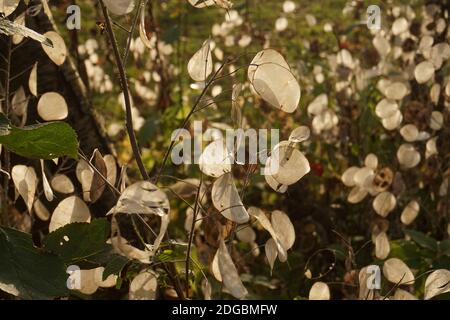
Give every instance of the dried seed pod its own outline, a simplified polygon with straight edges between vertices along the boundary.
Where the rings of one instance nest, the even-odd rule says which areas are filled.
[[[373,181],[373,186],[375,190],[375,191],[380,192],[386,191],[391,185],[393,181],[394,175],[391,169],[387,167],[385,167],[376,172],[376,173],[375,177]]]

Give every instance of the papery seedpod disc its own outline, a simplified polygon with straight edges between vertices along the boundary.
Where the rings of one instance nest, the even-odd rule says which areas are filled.
[[[250,244],[256,241],[256,234],[251,225],[244,225],[246,226],[239,227],[236,232],[236,236],[238,240],[244,242],[244,243],[248,243]]]
[[[212,298],[212,287],[210,283],[207,279],[203,279],[201,283],[201,289],[203,294],[204,300],[211,300]]]
[[[0,13],[2,13],[7,17],[15,11],[18,6],[20,2],[20,0],[0,0]]]
[[[248,71],[248,77],[253,87],[260,97],[274,107],[286,112],[291,113],[296,110],[300,100],[301,92],[299,84],[293,75],[288,65],[284,59],[279,53],[272,49],[267,49],[258,53],[250,64]]]
[[[135,6],[135,0],[104,0],[104,2],[108,10],[112,13],[116,15],[124,15],[129,13],[133,11]],[[145,11],[145,8],[143,8],[143,11]]]
[[[330,300],[330,292],[329,288],[327,284],[323,282],[318,282],[314,283],[310,290],[309,295],[309,300]]]
[[[157,215],[163,217],[170,211],[170,204],[166,193],[153,184],[147,181],[141,181],[135,183],[124,190],[119,198],[116,206],[110,210],[107,214],[125,213],[126,214],[146,214]]]
[[[296,238],[295,231],[294,227],[288,215],[282,211],[276,210],[271,213],[271,221],[273,228],[279,239],[283,247],[286,251],[290,249],[294,244]]]
[[[373,207],[376,213],[383,217],[386,217],[396,206],[397,201],[396,200],[395,196],[391,193],[387,191],[385,191],[377,195],[373,201]]]
[[[431,135],[431,134],[425,131],[420,131],[417,138],[417,141],[425,141],[429,139],[430,139]]]
[[[220,95],[223,91],[223,90],[222,86],[218,85],[214,85],[216,86],[213,86],[211,92],[211,96],[214,98]]]
[[[95,149],[91,158],[90,161],[97,170],[94,170],[91,184],[89,191],[90,202],[94,203],[98,201],[102,195],[106,187],[107,182],[105,180],[107,176],[107,169],[106,164],[103,157],[97,148]]]
[[[111,274],[104,280],[103,279],[103,275],[105,268],[103,267],[97,267],[99,268],[95,268],[94,279],[95,282],[99,287],[106,288],[114,287],[116,285],[118,277],[117,275]]]
[[[168,187],[168,188],[182,198],[188,198],[196,195],[200,184],[200,180],[196,178],[188,178],[186,179],[180,180]],[[201,196],[203,196],[204,190],[200,191]]]
[[[411,200],[406,206],[402,212],[400,219],[403,224],[408,225],[410,224],[415,220],[418,215],[420,210],[420,206],[418,202],[414,200]]]
[[[413,124],[407,124],[400,129],[400,133],[406,142],[413,142],[417,140],[419,133],[419,131],[417,127]]]
[[[130,284],[129,295],[129,300],[155,300],[158,284],[156,275],[152,271],[148,270],[144,270],[144,271],[140,273],[132,280]]]
[[[349,203],[353,203],[353,204],[361,202],[367,195],[368,194],[368,190],[364,188],[358,187],[360,186],[355,186],[348,195],[347,200]]]
[[[280,53],[273,49],[266,49],[261,51],[255,56],[250,65],[248,69],[248,77],[250,80],[254,78],[255,73],[259,66],[266,64],[276,64],[286,69],[291,69],[284,58]]]
[[[289,23],[286,17],[279,17],[275,22],[275,30],[279,32],[283,31],[287,29]]]
[[[36,173],[33,167],[29,167],[22,165],[17,165],[12,168],[11,175],[15,187],[18,192],[23,199],[27,207],[29,213],[31,213],[35,197],[37,186],[37,178]]]
[[[56,65],[60,66],[65,62],[67,55],[67,49],[65,43],[63,39],[57,32],[53,31],[49,31],[44,34],[44,36],[51,40],[53,47],[43,44],[41,44],[42,48],[47,55]]]
[[[439,269],[432,272],[426,279],[425,284],[424,299],[428,300],[434,297],[445,293],[450,292],[450,270],[443,269]]]
[[[145,18],[146,12],[145,8],[147,1],[146,1],[141,8],[140,15],[139,32],[140,38],[142,42],[147,48],[151,49],[153,48],[151,40],[148,38],[145,23]]]
[[[394,100],[402,100],[408,93],[408,87],[402,82],[393,82],[386,88],[385,92],[386,98]]]
[[[355,175],[359,170],[361,168],[354,166],[347,168],[344,172],[341,177],[341,180],[345,186],[351,187],[356,185],[354,178]]]
[[[38,113],[41,118],[46,121],[50,121],[63,120],[67,118],[68,114],[68,107],[66,102],[63,96],[58,93],[54,92],[49,92],[41,96],[38,103],[37,107]]]
[[[251,254],[252,252],[253,257],[258,257],[260,254],[260,249],[259,245],[255,242],[254,242],[250,244],[251,250]]]
[[[29,78],[28,84],[30,92],[36,97],[37,97],[37,70],[38,62],[36,62],[33,67]]]
[[[392,81],[386,78],[381,78],[377,83],[377,88],[384,96],[386,93],[386,91],[388,87],[392,84]]]
[[[391,298],[394,300],[418,300],[418,298],[412,294],[407,291],[403,290],[404,289],[397,288],[393,297]]]
[[[431,88],[430,91],[430,99],[434,105],[436,105],[438,104],[441,90],[441,85],[437,83],[434,83]]]
[[[435,70],[434,66],[431,62],[427,61],[424,61],[420,63],[415,67],[414,73],[416,81],[420,84],[426,83],[428,81],[433,77]]]
[[[60,202],[53,212],[50,223],[49,228],[49,232],[52,232],[65,225],[70,223],[79,222],[90,222],[91,218],[91,213],[85,202],[76,196],[70,196]]]
[[[382,99],[376,106],[375,111],[377,116],[383,119],[388,118],[392,116],[399,111],[399,108],[397,103],[393,100],[386,99]]]
[[[228,0],[188,0],[191,5],[197,8],[202,8],[210,6],[216,5],[224,9],[231,9],[232,5],[232,2]]]
[[[272,189],[279,193],[284,193],[287,191],[288,187],[289,186],[281,184],[273,178],[273,176],[268,174],[268,172],[270,169],[270,162],[266,162],[265,172],[266,170],[267,172],[264,176],[266,181]]]
[[[170,222],[170,216],[169,212],[168,213],[161,216],[160,229],[158,234],[152,245],[148,244],[146,244],[146,249],[149,250],[151,256],[154,256],[158,250],[166,234],[168,226]],[[169,211],[168,209],[166,210]]]
[[[199,159],[199,166],[201,171],[205,174],[209,176],[215,177],[219,177],[226,173],[231,171],[231,165],[233,162],[233,158],[226,146],[224,139],[220,139],[212,142],[205,148],[201,155]]]
[[[310,269],[308,269],[304,272],[304,276],[308,279],[312,279],[312,273]]]
[[[41,159],[40,161],[42,178],[44,193],[44,194],[46,198],[49,202],[52,202],[54,198],[53,190],[52,189],[45,173],[44,166],[44,160]]]
[[[287,253],[282,244],[276,232],[271,223],[265,214],[261,209],[254,207],[249,207],[248,210],[249,215],[255,217],[264,229],[269,232],[269,233],[275,241],[277,246],[280,261],[284,263],[287,259]]]
[[[305,156],[297,149],[285,144],[280,144],[272,150],[270,157],[269,167],[268,171],[279,184],[286,185],[292,185],[298,181],[310,171],[309,163]]]
[[[434,38],[432,36],[428,35],[424,35],[420,40],[419,45],[419,51],[423,51],[422,52],[428,49],[432,49],[431,48],[434,42]]]
[[[343,49],[339,51],[337,55],[337,63],[342,65],[350,69],[353,69],[355,66],[355,64],[352,56],[350,52],[346,49]]]
[[[74,192],[75,190],[74,186],[71,180],[65,175],[61,174],[57,174],[52,178],[50,183],[53,189],[57,192],[65,194],[69,194]]]
[[[410,285],[414,284],[415,277],[409,267],[401,260],[397,258],[390,258],[384,262],[383,269],[383,274],[388,281],[395,284],[406,284]]]
[[[115,186],[117,179],[117,163],[114,156],[113,156],[109,154],[103,157],[106,166],[107,176],[107,181],[108,181],[110,185]]]
[[[318,96],[309,104],[307,108],[308,114],[317,115],[321,114],[328,106],[328,96],[324,93],[323,93]]]
[[[286,13],[290,13],[294,12],[296,8],[296,4],[292,1],[288,0],[283,3],[283,11]]]
[[[215,208],[226,218],[230,220],[239,224],[245,223],[249,220],[249,216],[241,200],[240,196],[234,183],[233,177],[231,173],[226,173],[220,177],[214,182],[211,193],[212,201]]]
[[[218,61],[223,61],[224,57],[224,53],[223,50],[217,47],[216,47],[213,52]]]
[[[76,272],[73,272],[69,277],[68,282],[78,283],[79,286],[75,287],[76,288],[72,289],[80,292],[86,295],[91,295],[95,293],[98,289],[99,287],[95,281],[95,277],[96,269],[90,269],[86,270],[80,270]]]
[[[373,181],[373,187],[376,192],[381,192],[386,191],[388,187],[392,184],[394,177],[394,175],[391,169],[387,167],[386,167],[376,172],[376,173],[375,177]]]
[[[309,139],[310,135],[310,129],[306,126],[301,126],[296,128],[291,132],[291,133],[289,137],[289,141],[293,143],[300,143]]]
[[[94,176],[94,172],[91,168],[90,170],[83,170],[81,173],[81,181],[83,196],[83,200],[87,202],[91,202],[91,193],[90,195],[93,180]]]
[[[305,16],[307,23],[309,27],[315,26],[317,24],[317,20],[314,15],[310,14],[306,14]]]
[[[371,153],[367,155],[364,162],[366,167],[370,168],[370,169],[374,170],[377,168],[378,164],[378,159],[376,155],[372,153]]]
[[[312,125],[313,129],[316,134],[320,134],[323,131],[330,130],[339,123],[339,119],[333,110],[325,110],[325,111],[318,115],[313,118]]]
[[[210,45],[210,41],[208,40],[203,43],[203,44],[200,50],[195,53],[189,61],[187,66],[189,75],[194,81],[201,82],[206,80],[213,70],[213,63]]]
[[[271,238],[266,242],[265,247],[265,251],[266,257],[269,263],[271,272],[271,274],[274,266],[274,264],[278,255],[278,252],[276,243],[273,238]]]
[[[431,113],[430,122],[430,128],[434,130],[438,130],[442,129],[444,121],[444,118],[442,113],[438,111],[434,111]]]
[[[418,165],[421,159],[420,153],[415,149],[413,145],[409,144],[402,144],[399,148],[397,152],[397,158],[400,164],[407,169],[412,168]]]
[[[370,265],[372,266],[367,266],[362,268],[359,273],[358,277],[359,283],[359,293],[358,298],[361,300],[373,300],[374,298],[374,290],[368,288],[369,281],[369,277],[373,277],[373,272],[370,272],[370,267],[373,267],[378,268],[378,266]]]
[[[23,87],[21,86],[15,93],[12,99],[11,104],[12,110],[16,115],[21,117],[25,115],[27,113],[28,101],[29,100],[26,95]]]
[[[382,119],[382,124],[385,129],[391,131],[397,129],[401,124],[403,120],[403,116],[401,112],[398,110],[395,114],[390,117]]]
[[[33,205],[34,212],[37,217],[41,220],[44,221],[48,221],[50,218],[50,213],[46,207],[45,208],[44,204],[38,199],[37,198]]]
[[[247,289],[243,285],[236,268],[231,257],[228,252],[226,245],[223,239],[221,239],[220,244],[218,251],[218,261],[220,273],[223,281],[222,282],[226,290],[231,293],[232,296],[238,299],[243,299],[248,293]]]
[[[192,225],[194,217],[194,210],[190,207],[189,206],[186,210],[186,216],[184,226],[186,232],[190,233],[192,228]],[[201,225],[203,220],[202,218],[203,216],[200,210],[198,210],[195,223],[194,226],[194,231],[198,229]]]
[[[222,278],[219,267],[219,250],[217,250],[211,263],[210,270],[210,271],[217,281],[222,282]]]
[[[408,30],[409,25],[407,19],[403,17],[399,17],[401,18],[397,18],[392,25],[392,32],[394,35],[398,35]]]
[[[354,176],[354,180],[357,186],[363,187],[365,188],[369,187],[372,183],[374,176],[374,170],[368,167],[362,167],[355,172]]]
[[[146,264],[150,264],[150,259],[151,253],[148,251],[141,250],[129,244],[127,240],[120,236],[117,236],[110,238],[109,243],[111,243],[113,248],[115,252],[131,260],[136,260],[142,263]],[[112,219],[112,230],[117,230],[118,227],[116,219]]]
[[[83,159],[80,159],[77,164],[75,172],[76,174],[76,176],[79,182],[82,183],[82,177],[81,175],[84,170],[92,170],[92,169],[88,163]]]
[[[441,42],[434,45],[431,49],[430,56],[429,58],[435,67],[437,69],[441,68],[442,65],[444,61],[448,60],[450,57],[450,46],[449,44],[445,42]]]
[[[384,57],[388,55],[391,50],[391,47],[389,41],[383,36],[379,34],[377,34],[374,38],[372,42],[375,48],[381,57]]]
[[[375,241],[375,256],[379,259],[383,260],[387,258],[390,252],[390,247],[389,240],[386,233],[385,232],[381,232],[376,236]]]
[[[427,159],[434,155],[438,154],[437,146],[436,142],[437,142],[438,137],[435,137],[427,141],[426,146],[425,156],[426,158]]]

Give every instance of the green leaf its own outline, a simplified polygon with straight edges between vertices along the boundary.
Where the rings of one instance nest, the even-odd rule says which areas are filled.
[[[25,299],[51,299],[70,295],[69,294],[66,283],[68,277],[64,263],[58,256],[43,252],[39,249],[33,246],[31,235],[13,229],[0,227],[0,289]]]
[[[398,258],[405,262],[409,267],[418,269],[421,268],[424,262],[423,259],[424,259],[423,252],[425,250],[420,248],[415,242],[411,241],[407,241],[403,239],[396,240],[390,241],[391,250],[389,256],[391,258],[393,257]]]
[[[0,144],[4,145],[9,150],[23,157],[37,159],[52,159],[64,156],[68,156],[75,159],[77,158],[78,143],[75,131],[66,122],[51,122],[28,126],[23,128],[19,128],[12,125],[8,118],[2,113],[0,113]]]
[[[439,250],[441,254],[445,255],[450,256],[450,239],[446,239],[448,240],[444,240],[439,243]]]
[[[43,248],[60,256],[66,263],[71,263],[87,259],[105,250],[108,246],[106,242],[109,231],[109,224],[107,220],[103,218],[94,220],[90,223],[75,223],[69,224],[51,233],[43,240]]]
[[[415,242],[419,245],[423,247],[431,250],[435,252],[438,248],[438,244],[437,241],[423,233],[418,231],[412,230],[405,230],[405,234],[409,236]]]
[[[119,255],[114,255],[111,260],[107,263],[103,272],[103,280],[107,280],[105,279],[110,275],[114,274],[115,275],[119,275],[125,266],[130,260],[123,256]]]

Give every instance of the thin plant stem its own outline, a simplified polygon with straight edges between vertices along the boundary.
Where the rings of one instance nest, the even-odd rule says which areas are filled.
[[[103,1],[104,0],[99,0],[100,5],[105,19],[106,29],[113,51],[115,59],[116,64],[119,72],[120,82],[121,87],[123,92],[126,112],[126,126],[128,135],[131,143],[132,151],[140,172],[142,176],[145,180],[149,180],[149,176],[147,172],[143,163],[138,144],[134,130],[133,123],[133,119],[131,101],[130,95],[129,86],[123,62],[118,48],[117,41],[115,35],[113,31],[111,20],[107,9]]]

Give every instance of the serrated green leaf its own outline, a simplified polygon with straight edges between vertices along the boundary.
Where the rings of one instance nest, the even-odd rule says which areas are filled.
[[[51,299],[70,295],[69,294],[66,283],[68,277],[64,263],[60,258],[52,254],[43,252],[34,246],[30,234],[24,233],[13,229],[0,227],[0,288],[23,299]]]
[[[14,127],[4,114],[0,112],[0,144],[4,145],[9,150],[23,157],[35,159],[52,159],[64,156],[68,156],[76,159],[78,152],[78,145],[77,136],[74,130],[66,122],[51,122],[28,126],[23,128]]]
[[[103,218],[94,220],[90,223],[75,223],[69,224],[51,233],[43,240],[43,248],[60,256],[66,263],[73,263],[77,261],[83,260],[95,255],[107,249],[108,246],[106,242],[109,231],[109,224],[107,220]]]

